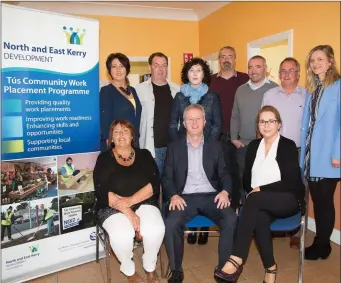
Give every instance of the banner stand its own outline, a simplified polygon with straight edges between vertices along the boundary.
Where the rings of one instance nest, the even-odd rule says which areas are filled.
[[[99,136],[99,20],[77,17],[30,9],[18,6],[1,4],[2,16],[1,63],[1,126],[2,130],[1,143],[1,224],[2,234],[1,243],[2,263],[1,282],[6,283],[22,282],[95,260],[96,232],[93,211],[95,200],[93,178],[93,171],[100,149]],[[100,244],[100,256],[104,257],[103,248]]]

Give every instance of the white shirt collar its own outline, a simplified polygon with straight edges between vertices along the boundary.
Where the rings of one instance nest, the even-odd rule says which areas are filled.
[[[248,85],[250,86],[252,90],[256,90],[260,88],[266,84],[264,83],[269,83],[270,85],[271,81],[266,77],[263,81],[259,86],[255,86],[251,81],[250,79],[246,84],[250,84]]]

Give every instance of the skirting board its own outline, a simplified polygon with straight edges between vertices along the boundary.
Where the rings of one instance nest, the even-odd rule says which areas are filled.
[[[331,236],[330,240],[335,243],[339,245],[340,245],[340,231],[335,229],[334,229]],[[315,232],[316,232],[316,229],[315,220],[309,217],[308,218],[308,223],[307,228],[312,231]]]

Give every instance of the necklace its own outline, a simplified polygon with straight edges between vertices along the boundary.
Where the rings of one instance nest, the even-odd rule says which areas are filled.
[[[129,87],[126,88],[126,89],[123,87],[119,87],[119,88],[125,95],[130,96],[131,92]]]
[[[125,162],[130,162],[133,158],[135,154],[135,150],[134,152],[133,148],[130,154],[127,158],[124,157],[116,151],[119,159],[123,160]]]
[[[113,85],[116,89],[120,91],[124,94],[128,96],[132,95],[131,94],[131,91],[128,85],[125,89],[123,86],[121,86],[119,87],[114,84]]]

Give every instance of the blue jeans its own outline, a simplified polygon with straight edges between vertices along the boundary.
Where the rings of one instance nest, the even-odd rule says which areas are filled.
[[[48,234],[51,235],[54,233],[54,230],[53,217],[51,217],[45,221],[47,221],[47,226]]]
[[[157,165],[159,172],[160,179],[161,179],[164,165],[164,163],[166,155],[167,147],[163,147],[161,148],[155,148],[155,161]]]

